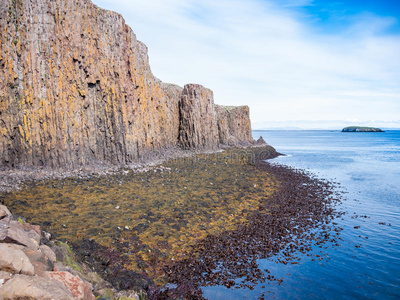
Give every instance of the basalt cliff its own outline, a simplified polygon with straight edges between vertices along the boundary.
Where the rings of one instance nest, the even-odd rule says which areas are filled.
[[[0,167],[71,167],[100,162],[122,165],[137,161],[148,153],[178,147],[186,149],[217,149],[225,145],[244,145],[253,143],[248,107],[224,107],[215,105],[212,91],[199,85],[189,84],[184,87],[163,83],[151,73],[146,46],[138,40],[121,15],[98,7],[88,0],[32,0],[28,1],[2,0],[0,4]]]

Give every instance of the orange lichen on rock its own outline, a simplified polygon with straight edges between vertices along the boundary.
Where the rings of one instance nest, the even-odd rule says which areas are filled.
[[[0,2],[0,26],[2,30],[0,37],[0,133],[0,166],[18,167],[23,166],[74,167],[91,163],[104,162],[116,165],[125,165],[143,158],[150,151],[158,151],[178,146],[217,149],[220,143],[215,110],[213,106],[212,92],[200,86],[194,86],[197,93],[192,107],[184,106],[187,89],[195,85],[183,88],[163,83],[152,74],[147,53],[147,47],[137,39],[131,28],[127,26],[122,16],[116,13],[100,9],[89,0],[68,1],[64,0],[43,0],[23,1],[5,0]],[[186,121],[178,114],[183,107],[196,124],[196,132],[184,126]],[[251,136],[250,127],[247,128],[246,143]]]

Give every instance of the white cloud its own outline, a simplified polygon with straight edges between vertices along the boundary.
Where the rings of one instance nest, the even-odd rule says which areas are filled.
[[[237,105],[246,104],[250,106],[253,123],[280,120],[336,120],[357,119],[361,121],[376,120],[396,120],[400,112],[400,35],[385,33],[396,20],[369,14],[363,14],[352,18],[349,27],[332,31],[328,34],[304,21],[308,18],[292,7],[312,4],[307,0],[287,0],[282,7],[271,1],[249,0],[205,0],[201,1],[187,0],[93,0],[101,7],[121,12],[138,37],[147,44],[153,73],[164,81],[183,85],[189,82],[196,82],[213,89],[216,103]]]

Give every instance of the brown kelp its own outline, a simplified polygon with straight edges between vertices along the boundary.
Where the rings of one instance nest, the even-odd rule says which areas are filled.
[[[180,296],[192,298],[193,292],[203,286],[222,285],[228,288],[234,287],[253,289],[254,285],[267,281],[279,281],[283,279],[276,278],[267,270],[260,270],[256,260],[275,256],[278,263],[287,263],[298,264],[300,259],[298,253],[306,253],[316,246],[321,247],[328,242],[332,245],[337,245],[340,229],[332,220],[341,215],[341,212],[335,211],[333,205],[338,199],[332,188],[332,184],[319,180],[300,170],[294,170],[288,167],[259,162],[256,168],[272,175],[280,182],[280,188],[261,204],[259,208],[248,217],[248,221],[240,225],[237,229],[208,236],[193,246],[191,250],[182,261],[170,263],[165,269],[171,283],[177,284],[178,288],[162,290],[157,298],[164,299]],[[323,255],[318,255],[319,259],[323,259]],[[196,297],[202,298],[198,293]]]
[[[74,178],[30,184],[26,189],[2,195],[2,201],[11,207],[15,213],[25,216],[54,234],[56,238],[69,241],[82,260],[95,269],[118,289],[146,290],[152,298],[186,298],[201,299],[201,286],[220,285],[252,288],[256,283],[278,279],[258,268],[257,259],[268,257],[279,253],[280,263],[297,263],[296,253],[308,251],[314,243],[321,245],[328,241],[336,243],[336,234],[331,234],[332,220],[337,214],[332,207],[334,197],[330,184],[318,180],[300,171],[264,163],[263,160],[277,155],[273,148],[268,146],[248,149],[233,149],[219,153],[205,154],[172,160],[141,172],[126,170],[114,175],[88,179]],[[162,287],[166,282],[177,285],[174,289]]]

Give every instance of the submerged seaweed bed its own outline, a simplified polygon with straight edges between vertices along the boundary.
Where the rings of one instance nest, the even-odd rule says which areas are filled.
[[[130,289],[145,290],[151,299],[180,298],[201,299],[201,287],[209,285],[223,285],[227,287],[252,288],[255,284],[267,281],[276,282],[280,280],[258,268],[257,259],[269,257],[279,253],[278,261],[282,263],[299,263],[295,253],[305,253],[316,245],[321,247],[327,242],[336,245],[340,229],[331,221],[340,214],[333,209],[333,202],[338,201],[330,184],[316,179],[301,171],[265,163],[263,159],[274,157],[278,154],[271,147],[244,149],[239,149],[172,160],[153,168],[146,172],[137,173],[127,170],[121,174],[88,179],[66,179],[27,184],[25,189],[1,195],[1,201],[13,209],[14,213],[25,216],[29,222],[39,224],[58,239],[69,241],[82,260],[91,266],[118,289]]]

